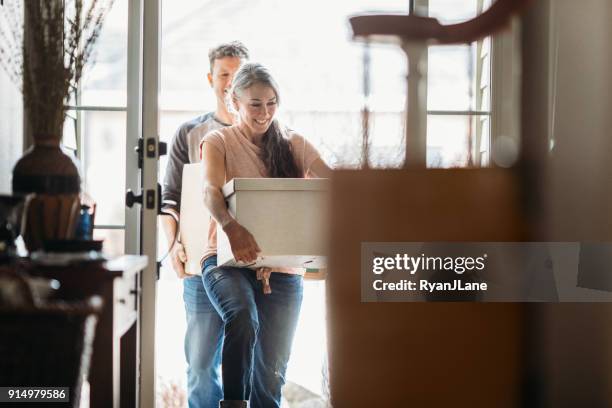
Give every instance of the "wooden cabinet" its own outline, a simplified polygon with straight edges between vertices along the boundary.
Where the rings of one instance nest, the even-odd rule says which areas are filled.
[[[68,266],[39,266],[25,262],[25,268],[29,274],[56,279],[61,283],[58,298],[74,300],[93,295],[100,295],[104,301],[104,307],[97,325],[89,376],[90,390],[90,408],[133,407],[137,406],[138,393],[139,341],[138,325],[141,272],[147,264],[147,256],[126,255],[105,262],[76,264]]]

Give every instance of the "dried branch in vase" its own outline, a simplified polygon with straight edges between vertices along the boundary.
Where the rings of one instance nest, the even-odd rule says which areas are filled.
[[[65,104],[69,97],[70,91],[81,78],[84,66],[91,60],[94,45],[99,36],[106,16],[115,0],[14,0],[6,4],[0,14],[0,64],[14,83],[18,85],[23,94],[27,122],[33,136],[39,142],[49,141],[57,144],[61,138],[65,112]],[[24,33],[24,21],[27,29]]]

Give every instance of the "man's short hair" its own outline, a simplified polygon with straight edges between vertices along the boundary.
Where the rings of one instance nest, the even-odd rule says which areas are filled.
[[[249,59],[249,52],[247,48],[244,44],[239,41],[232,41],[232,42],[221,44],[214,47],[210,49],[208,54],[210,65],[210,73],[213,69],[214,61],[226,57],[236,57],[245,60]]]

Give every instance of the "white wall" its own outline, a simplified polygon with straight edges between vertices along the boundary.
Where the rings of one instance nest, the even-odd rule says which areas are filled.
[[[16,85],[10,82],[9,78],[4,71],[0,69],[0,176],[0,193],[11,193],[11,174],[13,166],[22,153],[23,139],[22,130],[23,126],[22,111],[22,97]]]

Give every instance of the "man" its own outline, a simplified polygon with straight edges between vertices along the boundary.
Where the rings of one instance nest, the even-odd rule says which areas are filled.
[[[179,241],[177,232],[180,216],[180,201],[183,164],[200,162],[199,144],[201,140],[208,132],[233,124],[234,118],[227,108],[226,97],[236,71],[249,56],[248,50],[242,43],[235,41],[212,48],[209,52],[210,71],[207,77],[216,97],[216,109],[181,125],[173,138],[166,171],[162,200],[162,211],[168,215],[162,217],[162,224],[170,249],[170,257],[173,267],[179,278],[184,279],[184,299],[187,318],[187,329],[184,346],[188,367],[188,403],[190,408],[216,408],[223,397],[220,372],[223,323],[207,296],[200,276],[192,276],[185,273],[184,263],[188,260],[183,246]]]

